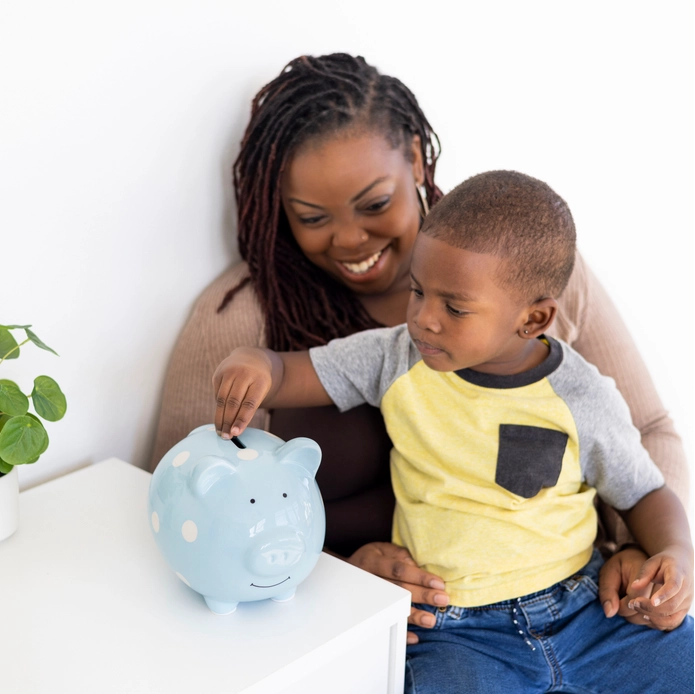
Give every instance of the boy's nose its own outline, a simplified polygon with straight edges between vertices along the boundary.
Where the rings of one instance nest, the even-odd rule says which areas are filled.
[[[440,331],[441,327],[436,317],[435,312],[425,303],[419,307],[414,316],[414,320],[417,327],[424,331],[425,330],[436,333]]]

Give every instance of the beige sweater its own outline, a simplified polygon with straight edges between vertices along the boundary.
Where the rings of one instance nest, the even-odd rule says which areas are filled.
[[[645,366],[626,328],[607,294],[579,255],[574,272],[559,302],[560,310],[550,334],[567,342],[603,374],[613,378],[628,404],[636,427],[641,431],[643,444],[664,474],[667,482],[688,508],[688,472],[683,447],[670,419],[659,398]],[[213,421],[215,404],[212,386],[212,375],[218,364],[237,346],[265,346],[264,323],[259,304],[251,285],[244,287],[220,315],[216,311],[227,291],[247,275],[247,265],[241,262],[224,273],[202,293],[174,349],[167,373],[152,462],[152,470],[169,448],[185,437],[194,427]],[[627,538],[613,527],[616,516],[606,518],[609,536],[621,543]],[[270,420],[266,412],[259,412],[252,425],[267,428]]]

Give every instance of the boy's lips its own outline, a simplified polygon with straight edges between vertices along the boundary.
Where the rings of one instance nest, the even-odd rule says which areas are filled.
[[[413,339],[416,347],[421,354],[427,356],[434,356],[445,353],[443,352],[445,351],[428,343],[417,339]]]

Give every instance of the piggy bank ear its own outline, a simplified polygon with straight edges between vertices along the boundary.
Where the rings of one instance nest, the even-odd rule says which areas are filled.
[[[309,438],[300,437],[291,440],[279,447],[275,453],[280,463],[298,465],[308,472],[313,479],[318,469],[321,459],[321,450],[317,443]]]
[[[189,437],[202,431],[215,431],[215,427],[214,424],[210,423],[211,424],[202,425],[196,428],[190,432],[187,436],[188,437]]]
[[[218,481],[237,472],[237,467],[229,460],[216,456],[209,455],[203,457],[197,461],[189,481],[189,488],[194,495],[200,497],[204,496]]]

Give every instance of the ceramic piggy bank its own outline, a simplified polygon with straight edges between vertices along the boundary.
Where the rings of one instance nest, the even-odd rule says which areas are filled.
[[[225,440],[217,435],[213,425],[197,428],[167,453],[156,468],[150,483],[148,509],[151,527],[156,543],[169,565],[181,580],[203,596],[209,608],[216,614],[227,614],[234,611],[239,603],[267,599],[286,601],[293,597],[297,586],[313,569],[322,550],[325,533],[325,513],[315,477],[321,458],[320,446],[308,438],[297,438],[287,442],[262,430],[247,428],[236,440]]]

